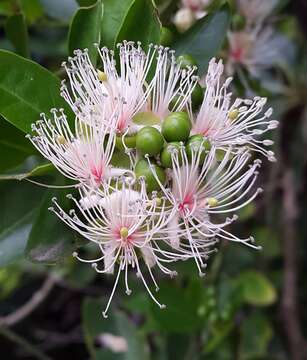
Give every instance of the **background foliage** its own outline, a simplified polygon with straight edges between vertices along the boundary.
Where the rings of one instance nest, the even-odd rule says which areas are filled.
[[[166,41],[161,36],[162,25],[171,28],[173,36],[169,43],[179,54],[188,53],[196,59],[200,75],[206,70],[209,58],[219,55],[234,15],[232,1],[214,1],[209,15],[199,20],[185,34],[178,33],[170,20],[179,3],[175,0],[159,0],[156,5],[150,0],[28,0],[0,0],[0,203],[0,349],[7,359],[118,359],[135,360],[152,359],[265,360],[304,359],[307,353],[305,318],[307,314],[304,305],[306,301],[306,225],[304,221],[307,210],[305,201],[306,169],[305,153],[306,147],[306,47],[303,28],[298,24],[307,14],[303,1],[280,1],[278,25],[297,49],[297,55],[284,69],[283,75],[287,90],[281,93],[271,92],[260,83],[249,78],[252,91],[267,95],[282,125],[276,133],[276,151],[279,161],[273,167],[263,164],[266,169],[260,181],[266,190],[254,205],[250,205],[239,214],[241,220],[235,231],[243,236],[252,233],[263,248],[260,252],[225,243],[220,244],[220,251],[209,263],[206,278],[198,279],[192,262],[181,264],[176,282],[161,278],[160,300],[168,306],[164,312],[154,306],[132,274],[134,292],[130,298],[118,293],[108,320],[99,315],[112,285],[112,277],[101,278],[89,267],[74,260],[70,253],[83,242],[47,211],[52,196],[65,197],[63,191],[40,187],[25,180],[35,180],[50,184],[63,184],[65,180],[39,155],[24,136],[41,112],[48,112],[53,107],[69,109],[59,94],[60,80],[66,77],[60,64],[78,48],[88,48],[93,62],[98,59],[93,44],[98,43],[114,49],[117,42],[124,40],[142,41],[144,45]],[[104,334],[113,334],[126,341],[125,351],[115,353],[106,342]],[[23,317],[19,312],[29,300],[34,308]],[[233,91],[242,93],[241,83]]]

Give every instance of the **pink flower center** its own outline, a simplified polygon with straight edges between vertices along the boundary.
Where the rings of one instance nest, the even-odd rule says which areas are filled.
[[[119,132],[123,132],[126,129],[127,125],[127,120],[126,116],[125,116],[122,114],[117,124],[117,129]]]
[[[241,47],[237,47],[233,49],[232,49],[230,53],[231,58],[237,62],[241,62],[243,58],[244,52],[243,48]]]
[[[184,197],[183,201],[179,204],[178,208],[181,215],[182,216],[186,215],[187,212],[192,210],[194,206],[195,201],[191,192],[190,194],[188,194]]]
[[[91,173],[93,176],[96,183],[99,184],[102,182],[103,174],[102,166],[101,164],[98,166],[92,166],[91,169]]]

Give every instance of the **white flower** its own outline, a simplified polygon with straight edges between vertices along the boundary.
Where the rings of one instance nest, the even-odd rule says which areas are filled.
[[[144,278],[141,269],[140,256],[143,260],[157,291],[158,287],[151,269],[155,265],[166,275],[173,276],[177,273],[169,269],[164,265],[182,258],[186,259],[190,256],[184,254],[178,256],[174,253],[160,248],[161,236],[169,220],[170,211],[166,211],[166,200],[154,197],[150,200],[146,193],[144,181],[140,180],[140,191],[134,191],[133,186],[134,182],[126,178],[116,178],[114,188],[110,182],[102,185],[101,189],[94,190],[90,188],[80,188],[81,199],[86,195],[90,201],[92,193],[96,193],[101,200],[97,202],[95,198],[93,205],[85,209],[72,195],[67,195],[76,205],[77,211],[72,209],[67,215],[54,198],[55,207],[49,208],[64,222],[84,237],[97,245],[101,253],[99,258],[92,260],[82,259],[77,253],[73,255],[81,261],[91,263],[94,269],[99,273],[113,273],[118,262],[118,266],[116,278],[108,303],[103,313],[105,318],[117,285],[120,275],[124,271],[126,292],[129,296],[131,292],[128,283],[128,268],[130,267],[136,270],[136,274],[142,281],[152,299],[162,308],[165,306],[157,301]],[[102,260],[104,264],[103,269],[99,269],[98,264]]]
[[[43,118],[31,126],[36,135],[26,135],[41,154],[46,158],[65,176],[79,183],[85,183],[94,187],[98,186],[106,179],[112,176],[122,174],[128,170],[122,169],[114,169],[110,164],[114,149],[115,143],[115,136],[114,127],[112,130],[112,121],[116,121],[109,117],[109,130],[94,123],[89,125],[78,118],[75,119],[74,125],[74,129],[72,129],[62,109],[58,111],[52,109],[53,118],[48,120],[44,114],[40,114]]]
[[[247,151],[243,151],[233,156],[230,148],[225,154],[221,162],[217,164],[215,149],[211,149],[202,164],[204,148],[203,144],[192,149],[192,155],[189,160],[183,145],[179,150],[175,147],[171,150],[172,162],[172,170],[170,176],[172,183],[170,189],[161,185],[162,190],[176,211],[168,225],[168,237],[172,248],[189,250],[197,265],[200,275],[203,275],[202,269],[205,265],[203,259],[207,259],[218,239],[223,239],[242,243],[254,248],[259,248],[253,244],[253,238],[241,239],[224,229],[238,217],[227,218],[221,223],[213,223],[214,214],[224,214],[233,212],[243,207],[253,200],[261,190],[260,187],[253,192],[251,190],[257,178],[260,160],[257,160],[244,171],[250,159],[250,155]],[[154,168],[151,169],[155,175]]]
[[[269,120],[272,113],[272,109],[264,110],[266,102],[266,98],[255,97],[253,100],[241,99],[236,99],[233,103],[231,100],[231,93],[227,91],[232,79],[230,77],[223,82],[222,78],[224,67],[221,61],[217,62],[214,58],[210,62],[207,75],[205,80],[206,86],[203,102],[197,115],[190,114],[192,121],[192,132],[195,134],[200,134],[206,137],[218,148],[223,148],[226,150],[230,146],[235,150],[243,146],[248,147],[250,150],[260,152],[272,161],[276,160],[272,151],[265,149],[265,146],[272,145],[273,141],[259,139],[259,136],[277,127],[278,122],[274,120]]]
[[[139,112],[151,112],[160,119],[168,114],[170,103],[179,94],[181,99],[173,106],[172,111],[180,111],[185,105],[197,81],[194,75],[194,69],[181,69],[180,65],[176,63],[174,52],[161,46],[150,45],[146,54],[139,43],[129,42],[118,43],[119,61],[117,71],[114,53],[106,48],[98,49],[103,68],[103,72],[94,68],[86,51],[75,50],[75,57],[69,59],[69,63],[63,63],[68,75],[70,83],[70,91],[64,81],[62,85],[62,94],[77,116],[81,116],[84,120],[93,118],[100,119],[102,126],[108,126],[108,120],[101,119],[102,114],[118,112],[116,127],[117,132],[124,134],[128,132],[134,132],[140,127],[133,122],[133,117]],[[149,71],[153,73],[152,79],[148,82]]]

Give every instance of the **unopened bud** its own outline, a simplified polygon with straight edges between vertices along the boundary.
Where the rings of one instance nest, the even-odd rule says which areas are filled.
[[[195,17],[193,11],[189,8],[183,8],[179,10],[178,10],[174,17],[174,19],[173,21],[176,27],[179,32],[184,32],[190,28],[194,23],[195,21]]]

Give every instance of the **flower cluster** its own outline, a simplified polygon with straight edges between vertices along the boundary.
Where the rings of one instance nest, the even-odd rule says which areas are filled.
[[[199,91],[197,69],[177,62],[174,52],[168,48],[150,45],[146,53],[139,43],[125,42],[118,44],[118,54],[105,48],[97,48],[101,61],[100,68],[94,68],[86,51],[75,50],[75,55],[64,64],[70,85],[62,84],[62,95],[75,113],[75,121],[70,121],[61,109],[51,111],[52,117],[48,119],[45,115],[33,125],[33,134],[28,136],[37,149],[65,176],[74,181],[79,195],[67,195],[74,207],[67,212],[55,197],[51,209],[62,221],[96,246],[100,255],[95,259],[84,259],[77,251],[73,254],[79,261],[90,263],[97,273],[116,273],[113,289],[103,314],[106,315],[122,273],[127,294],[131,293],[128,281],[128,271],[131,267],[143,283],[150,296],[162,309],[165,305],[157,300],[148,281],[158,290],[154,269],[160,270],[163,275],[172,277],[177,275],[172,263],[194,259],[199,275],[203,276],[207,258],[216,250],[216,244],[221,240],[233,241],[258,249],[252,237],[240,238],[229,232],[229,225],[238,218],[234,212],[252,201],[262,189],[254,188],[261,162],[254,154],[264,155],[271,161],[275,160],[273,151],[267,149],[273,142],[260,137],[278,125],[277,121],[269,120],[273,110],[265,108],[266,99],[257,97],[251,100],[237,99],[233,101],[228,90],[231,80],[222,81],[224,67],[221,61],[211,60],[205,80],[205,90],[201,89],[201,101],[195,105],[195,91]]]

